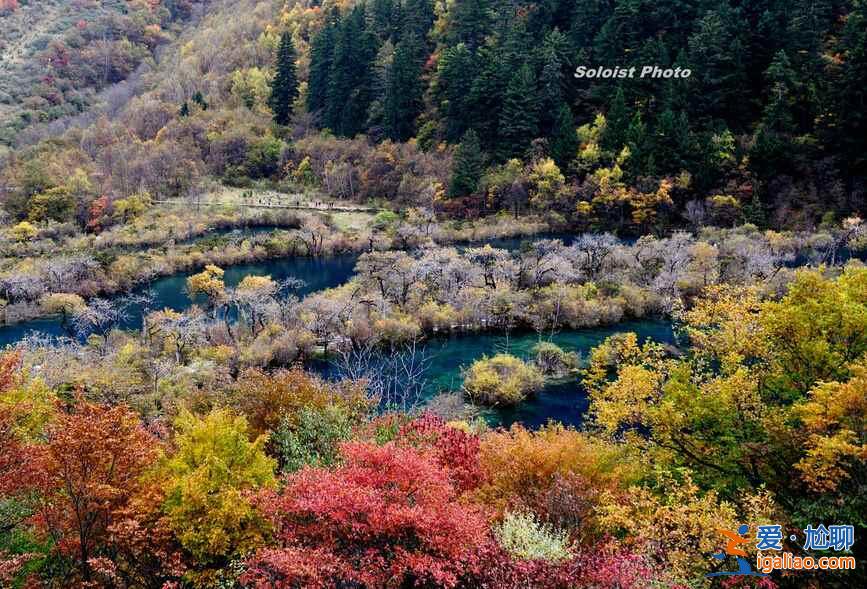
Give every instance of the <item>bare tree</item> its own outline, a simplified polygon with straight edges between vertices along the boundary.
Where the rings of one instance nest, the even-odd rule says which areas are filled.
[[[409,412],[419,407],[423,401],[431,359],[427,349],[419,346],[418,339],[402,346],[386,351],[373,341],[369,341],[359,346],[353,346],[340,350],[334,364],[340,378],[367,382],[369,394],[383,410],[397,410]]]

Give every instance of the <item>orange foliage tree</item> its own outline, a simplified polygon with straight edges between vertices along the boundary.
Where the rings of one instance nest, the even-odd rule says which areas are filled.
[[[105,560],[111,561],[114,554],[111,546],[112,528],[128,518],[132,499],[145,485],[142,475],[160,455],[160,445],[141,425],[137,416],[124,407],[108,408],[81,402],[72,413],[62,414],[47,428],[47,443],[15,446],[11,448],[17,460],[13,470],[7,473],[5,491],[26,501],[32,501],[33,514],[29,522],[41,537],[52,540],[53,549],[71,564],[64,580],[64,586],[84,585],[94,581]]]

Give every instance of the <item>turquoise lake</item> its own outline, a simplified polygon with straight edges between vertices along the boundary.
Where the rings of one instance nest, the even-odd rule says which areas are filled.
[[[462,381],[462,370],[482,356],[505,352],[528,359],[533,346],[541,340],[539,334],[522,332],[508,335],[477,333],[433,338],[425,344],[428,366],[424,396],[429,399],[442,391],[459,391]],[[268,275],[277,280],[293,277],[304,281],[304,287],[297,292],[301,295],[341,285],[352,277],[357,255],[346,255],[326,258],[287,258],[225,268],[225,280],[229,286],[235,285],[248,275]],[[580,427],[587,410],[588,398],[575,377],[550,384],[542,391],[517,407],[487,410],[484,415],[491,423],[505,425],[521,422],[530,427],[537,427],[552,419]],[[612,334],[629,331],[636,332],[642,341],[649,338],[662,343],[675,343],[671,325],[665,321],[644,320],[620,323],[612,326],[578,330],[567,330],[552,334],[544,334],[541,339],[555,343],[567,351],[576,351],[586,358],[590,350]],[[192,303],[185,290],[186,280],[192,271],[158,279],[135,292],[149,291],[152,298],[151,309],[170,308],[176,310],[188,308]],[[58,319],[49,318],[24,322],[0,328],[0,346],[13,345],[30,333],[55,336],[66,335]],[[129,308],[129,315],[120,327],[134,329],[141,327],[143,308],[134,305]],[[496,240],[493,245],[510,249],[520,247],[521,239]],[[333,371],[326,366],[320,366],[319,371],[326,375]]]

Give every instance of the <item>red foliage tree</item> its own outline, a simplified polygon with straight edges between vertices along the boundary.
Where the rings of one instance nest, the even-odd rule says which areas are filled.
[[[94,233],[100,233],[103,229],[103,225],[106,219],[109,210],[110,202],[107,196],[104,195],[97,198],[90,204],[88,220],[86,225],[88,230]]]
[[[319,468],[307,468],[289,478],[282,493],[267,493],[259,497],[259,503],[273,523],[280,547],[261,550],[248,561],[248,570],[241,580],[245,586],[258,588],[327,587],[348,583],[370,588],[398,587],[429,584],[439,587],[455,587],[466,572],[475,568],[475,548],[488,539],[486,519],[479,509],[457,502],[457,491],[432,453],[391,443],[381,447],[367,443],[352,443],[342,446],[343,465],[333,471]]]
[[[483,471],[479,458],[480,442],[479,437],[447,425],[441,418],[430,414],[425,414],[402,427],[398,438],[403,442],[432,449],[439,464],[447,470],[453,483],[460,493],[477,488],[483,479]]]
[[[81,402],[74,413],[62,415],[48,427],[48,443],[13,447],[15,467],[6,480],[6,492],[25,498],[35,497],[34,512],[29,521],[42,536],[52,539],[56,550],[74,564],[64,587],[91,583],[95,576],[94,566],[105,560],[112,561],[117,554],[111,544],[112,530],[128,519],[133,497],[145,489],[142,474],[159,456],[159,447],[154,438],[144,430],[135,414],[122,407],[106,408]]]

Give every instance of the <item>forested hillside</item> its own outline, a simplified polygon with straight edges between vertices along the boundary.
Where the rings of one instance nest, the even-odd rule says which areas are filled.
[[[190,19],[203,3],[198,0],[77,0],[69,1],[47,0],[12,0],[0,4],[0,131],[0,144],[7,147],[15,144],[20,133],[31,125],[50,122],[83,112],[97,102],[96,93],[128,78],[142,65],[152,61],[158,47],[171,40],[181,25]]]
[[[328,0],[0,0],[0,433],[0,587],[18,589],[828,589],[867,587],[867,159],[867,0]]]
[[[50,73],[37,83],[5,90],[6,141],[17,144],[4,170],[6,211],[19,218],[26,216],[29,198],[61,185],[71,170],[81,169],[93,189],[75,207],[83,224],[90,202],[104,195],[110,200],[145,191],[154,197],[186,195],[208,177],[244,187],[253,182],[304,184],[352,200],[378,199],[387,204],[426,204],[451,217],[473,217],[501,210],[544,213],[553,224],[635,233],[710,223],[813,227],[823,220],[863,212],[865,201],[865,89],[867,82],[865,3],[861,1],[573,1],[523,2],[399,0],[276,2],[209,2],[181,38],[162,50],[155,71],[142,73],[134,89],[108,87],[112,118],[92,115],[64,134],[62,121],[37,133],[15,133],[32,120],[50,120],[88,107],[93,92],[121,79],[146,61],[171,27],[186,20],[198,3],[127,3],[116,16],[104,2],[95,23],[78,23],[37,54]],[[576,78],[575,69],[646,67],[689,69],[690,77]],[[292,63],[291,86],[276,103],[272,89],[282,33],[289,41],[282,55]],[[80,3],[62,3],[65,21]],[[24,3],[3,20],[16,19],[28,9]]]

